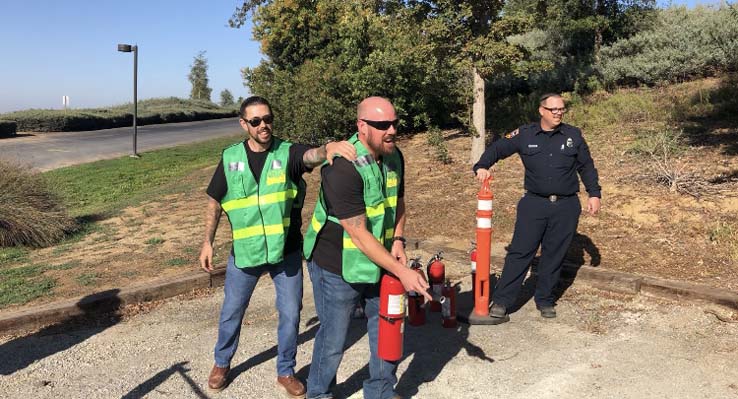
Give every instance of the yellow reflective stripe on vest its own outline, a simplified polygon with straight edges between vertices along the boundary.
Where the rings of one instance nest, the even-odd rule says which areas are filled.
[[[392,196],[384,199],[384,206],[387,208],[395,208],[397,205],[398,197],[396,196]]]
[[[350,237],[344,237],[343,240],[343,248],[346,249],[358,249],[358,248],[354,243]]]
[[[319,232],[321,229],[321,225],[317,218],[316,217],[314,212],[312,219],[311,220],[311,225],[312,229],[316,232]]]
[[[291,218],[282,218],[282,225],[277,224],[273,225],[266,225],[262,230],[262,226],[255,226],[239,229],[233,231],[233,236],[234,240],[241,239],[261,235],[272,235],[283,234],[285,229],[289,227],[291,223]]]
[[[289,189],[284,191],[262,195],[263,196],[254,195],[244,198],[228,201],[222,204],[221,206],[225,212],[232,211],[232,210],[245,208],[257,205],[257,199],[261,205],[271,204],[285,201],[288,199],[294,199],[297,195],[297,189]]]
[[[230,200],[220,205],[225,212],[231,211],[235,209],[245,208],[257,205],[257,201],[258,197],[257,195],[253,195],[248,197],[234,200]]]
[[[385,232],[385,239],[387,240],[391,240],[394,236],[394,228],[387,228]]]
[[[385,203],[381,203],[373,207],[366,207],[366,213],[368,218],[370,218],[383,215],[384,213],[385,207]]]
[[[398,184],[398,179],[395,177],[389,177],[387,178],[386,187],[389,188],[396,187]]]

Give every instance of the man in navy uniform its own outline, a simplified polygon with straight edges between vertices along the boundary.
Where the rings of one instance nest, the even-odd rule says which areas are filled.
[[[558,94],[547,94],[541,97],[539,106],[540,122],[524,125],[491,144],[473,167],[477,179],[481,182],[490,176],[489,168],[498,161],[518,152],[525,168],[524,187],[526,191],[518,204],[514,232],[500,279],[495,287],[490,314],[496,325],[510,320],[507,311],[515,302],[530,264],[540,245],[542,253],[537,266],[538,276],[534,299],[543,318],[556,318],[554,290],[559,279],[562,262],[577,228],[581,207],[577,194],[579,190],[578,172],[588,194],[587,211],[594,216],[601,207],[601,188],[591,155],[580,129],[561,122],[566,109],[563,98]]]

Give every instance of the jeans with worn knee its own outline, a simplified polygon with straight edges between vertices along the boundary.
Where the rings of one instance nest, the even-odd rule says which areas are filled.
[[[379,284],[348,284],[341,276],[323,269],[314,262],[309,260],[308,268],[313,288],[316,309],[320,324],[315,340],[312,360],[307,383],[307,399],[332,398],[330,390],[343,356],[344,348],[353,310],[358,299],[362,297],[366,299],[365,312],[367,319],[367,329],[370,347],[369,371],[370,376],[363,384],[363,395],[365,399],[387,399],[395,396],[394,387],[397,382],[396,373],[398,362],[390,362],[380,359],[377,354],[379,318]]]
[[[293,375],[296,362],[297,339],[299,327],[303,287],[302,260],[300,250],[286,255],[281,263],[243,268],[236,267],[233,254],[230,255],[227,265],[224,286],[224,300],[220,316],[218,338],[214,351],[215,363],[219,368],[229,366],[238,346],[243,317],[260,276],[268,272],[276,289],[276,306],[279,316],[277,333],[278,343],[277,372],[279,376]]]

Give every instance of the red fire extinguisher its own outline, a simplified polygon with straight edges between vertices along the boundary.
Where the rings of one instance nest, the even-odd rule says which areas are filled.
[[[476,242],[472,240],[471,244],[472,248],[470,253],[471,273],[472,296],[473,299],[475,297],[476,283],[476,267],[477,255]]]
[[[425,299],[423,295],[414,291],[408,291],[408,314],[409,324],[413,326],[420,326],[425,324],[426,317],[425,312],[425,307],[424,305]],[[411,269],[419,273],[425,280],[425,276],[420,261],[420,257],[411,259]]]
[[[442,294],[443,284],[445,280],[445,266],[441,261],[443,252],[441,251],[432,257],[429,261],[427,268],[427,273],[431,290],[434,295],[441,296]],[[430,302],[430,312],[441,312],[441,303],[435,300]]]
[[[398,278],[391,274],[384,274],[381,280],[380,291],[379,325],[378,338],[378,356],[382,359],[389,361],[396,361],[401,359],[403,352],[403,325],[405,314],[405,290],[402,284]]]
[[[445,284],[443,287],[442,294],[445,299],[442,303],[442,326],[445,328],[452,328],[456,327],[457,323],[456,316],[456,293],[455,287],[452,286],[449,280],[446,280]]]

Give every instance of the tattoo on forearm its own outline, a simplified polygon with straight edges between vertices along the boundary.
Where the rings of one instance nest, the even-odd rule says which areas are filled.
[[[346,219],[347,226],[348,225],[352,227],[357,228],[364,226],[365,222],[365,216],[363,215],[359,215]]]
[[[326,160],[327,154],[326,146],[324,145],[317,148],[310,149],[304,153],[303,160],[304,163],[307,167],[312,168],[320,165]]]
[[[206,214],[205,227],[205,239],[212,243],[214,240],[217,229],[222,212],[222,209],[219,203],[213,200],[208,201],[208,206]]]

